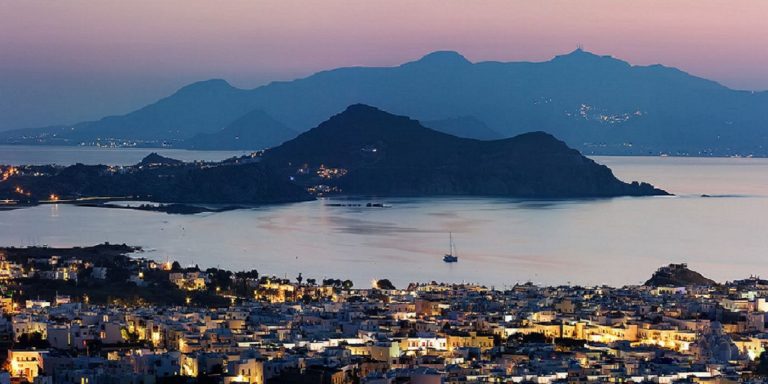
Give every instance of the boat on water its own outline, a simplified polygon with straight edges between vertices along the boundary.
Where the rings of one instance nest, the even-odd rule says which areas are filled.
[[[445,254],[443,258],[443,261],[447,263],[453,263],[458,262],[458,257],[456,254],[455,245],[453,241],[452,234],[453,233],[449,233],[449,253]]]

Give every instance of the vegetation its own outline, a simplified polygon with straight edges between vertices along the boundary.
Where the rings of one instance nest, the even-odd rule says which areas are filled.
[[[0,199],[17,200],[28,203],[52,200],[64,202],[80,198],[127,199],[146,200],[165,203],[262,204],[304,201],[312,198],[307,192],[274,173],[270,168],[256,162],[241,164],[224,162],[207,164],[166,162],[155,163],[151,166],[138,165],[130,167],[118,168],[102,165],[88,165],[78,164],[66,167],[51,166],[33,167],[11,177],[5,182],[0,184]],[[162,208],[173,213],[197,213],[193,208],[170,205]]]
[[[30,333],[22,333],[18,338],[18,340],[13,347],[19,349],[44,349],[49,347],[49,342],[43,338],[43,334],[39,332],[34,332]]]
[[[41,298],[52,301],[57,295],[69,296],[71,300],[103,305],[145,306],[150,305],[187,305],[207,307],[221,307],[230,305],[239,298],[251,298],[255,296],[266,298],[278,295],[278,290],[270,286],[270,282],[283,285],[292,284],[308,288],[317,287],[317,280],[312,278],[306,279],[300,273],[296,279],[296,283],[272,276],[262,276],[256,269],[234,272],[217,268],[209,268],[203,271],[197,266],[184,268],[176,261],[169,264],[158,264],[153,261],[134,257],[142,249],[125,245],[111,245],[106,243],[97,246],[68,248],[31,247],[25,248],[0,248],[0,255],[22,267],[25,272],[24,276],[10,281],[6,288],[18,301]],[[290,298],[314,301],[322,298],[319,290],[311,289],[301,293],[294,289]],[[343,289],[349,291],[353,286],[352,280],[326,279],[323,285],[331,286],[337,292]],[[190,279],[171,281],[171,274],[181,274],[187,276],[196,276],[200,274],[206,283],[202,286]],[[52,273],[63,269],[74,273],[65,279],[53,277]],[[96,268],[106,268],[106,278],[93,275]]]
[[[381,279],[376,282],[376,287],[380,289],[387,290],[395,290],[396,288],[391,282],[390,280],[386,279]]]

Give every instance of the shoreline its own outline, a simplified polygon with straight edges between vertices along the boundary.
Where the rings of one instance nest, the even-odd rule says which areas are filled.
[[[139,262],[143,264],[155,264],[157,268],[174,265],[183,270],[196,269],[203,272],[203,267],[192,266],[182,267],[177,260],[159,261],[140,256],[148,251],[153,251],[142,246],[104,242],[100,244],[93,245],[61,247],[44,245],[40,246],[8,246],[0,245],[0,258],[11,261],[20,261],[31,262],[38,258],[53,257],[64,260],[71,259],[79,259],[90,262],[108,261],[110,263],[128,263]],[[673,264],[661,267],[644,283],[638,284],[611,285],[604,283],[589,284],[567,283],[554,284],[540,283],[530,281],[507,284],[506,286],[521,285],[533,285],[545,288],[570,287],[585,287],[589,288],[604,287],[613,289],[632,288],[647,286],[718,286],[730,283],[730,281],[720,282],[705,278],[699,273],[688,269],[687,263]],[[455,285],[468,284],[500,291],[505,289],[497,289],[491,284],[468,282],[426,280],[422,281],[412,281],[405,284],[412,285],[426,284]],[[210,267],[204,270],[216,270],[231,273],[237,272],[226,268]],[[677,279],[687,279],[694,283],[675,280]],[[389,276],[381,276],[377,279],[385,279]]]
[[[138,152],[145,151],[149,152],[166,151],[170,151],[180,153],[228,154],[229,157],[241,155],[245,155],[263,150],[259,149],[246,150],[240,149],[193,149],[176,147],[158,146],[106,146],[84,145],[75,144],[69,145],[53,144],[49,145],[45,144],[19,143],[0,143],[0,148],[4,147],[27,148],[40,148],[61,149],[69,150],[72,149],[82,149],[100,151],[123,151]],[[664,152],[660,152],[656,154],[632,153],[591,153],[582,149],[578,149],[580,153],[589,158],[598,157],[634,157],[651,158],[655,157],[670,158],[691,158],[714,159],[768,159],[768,153],[762,155],[737,153],[718,155],[709,155],[697,154],[693,155],[685,154],[675,154]],[[198,160],[201,161],[217,161],[208,159],[184,159],[184,161]],[[3,164],[5,165],[27,165],[29,164]],[[121,165],[119,164],[108,164],[111,165]]]

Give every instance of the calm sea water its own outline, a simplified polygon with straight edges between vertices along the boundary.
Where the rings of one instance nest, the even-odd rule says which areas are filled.
[[[677,195],[673,197],[622,198],[591,200],[532,201],[480,198],[397,198],[376,201],[391,204],[390,208],[329,207],[326,200],[227,212],[182,216],[163,213],[53,205],[0,212],[0,244],[18,246],[40,244],[55,246],[91,245],[105,241],[144,246],[146,257],[234,269],[257,269],[262,273],[289,276],[352,278],[357,286],[368,286],[372,278],[388,278],[400,286],[412,281],[471,281],[500,287],[526,281],[547,284],[571,283],[624,285],[642,283],[659,266],[672,262],[686,262],[694,269],[720,281],[747,277],[752,274],[768,275],[768,159],[738,159],[631,157],[598,157],[594,160],[609,166],[620,179],[649,181]],[[133,163],[145,155],[132,150],[110,150],[105,156],[88,148],[89,162]],[[20,158],[70,163],[83,157],[68,149],[64,157],[52,149],[32,148]],[[453,232],[461,262],[447,265],[440,260],[448,245],[448,232]],[[215,158],[211,152],[180,151],[169,155],[183,159]],[[0,164],[9,159],[4,147],[0,149]]]
[[[176,149],[117,148],[77,147],[54,146],[48,147],[17,145],[0,145],[0,164],[11,165],[45,165],[49,164],[70,165],[77,163],[87,164],[130,165],[138,163],[148,154],[155,152],[161,155],[185,161],[199,160],[208,161],[218,161],[235,156],[239,156],[249,152],[243,151],[192,151]]]

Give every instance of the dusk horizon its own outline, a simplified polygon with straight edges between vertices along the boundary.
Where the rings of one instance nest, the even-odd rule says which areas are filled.
[[[456,50],[472,61],[544,61],[582,45],[588,51],[619,58],[635,65],[664,64],[736,89],[759,91],[768,89],[768,54],[756,48],[767,44],[768,29],[760,15],[768,14],[768,4],[753,0],[735,3],[683,1],[677,2],[651,1],[623,4],[607,0],[523,2],[495,1],[472,7],[458,2],[357,2],[338,0],[309,5],[299,2],[271,1],[233,1],[222,7],[203,2],[192,5],[185,2],[136,3],[128,5],[117,2],[96,3],[77,1],[55,3],[36,1],[0,3],[0,81],[0,130],[69,124],[132,111],[192,82],[220,77],[241,88],[251,88],[274,81],[295,79],[332,68],[355,66],[394,66],[436,50]]]
[[[539,63],[551,61],[559,56],[566,55],[575,51],[582,51],[602,57],[608,57],[626,62],[623,58],[607,53],[595,52],[584,46],[584,44],[578,43],[568,50],[554,54],[550,57],[538,60],[526,59],[506,61],[490,58],[483,60],[473,60],[458,50],[446,48],[428,51],[399,63],[388,65],[358,65],[352,64],[331,68],[319,69],[313,72],[300,73],[293,76],[287,75],[273,79],[253,84],[247,80],[238,81],[234,79],[220,76],[214,76],[206,78],[191,79],[187,82],[180,83],[176,88],[170,88],[166,93],[151,95],[147,95],[136,103],[121,110],[116,109],[112,110],[110,105],[105,107],[106,112],[87,118],[78,118],[67,120],[51,120],[46,123],[40,123],[24,126],[13,126],[0,122],[0,131],[29,128],[39,128],[51,125],[69,125],[80,122],[100,119],[104,117],[128,113],[168,96],[184,87],[195,83],[213,80],[223,80],[235,88],[246,90],[257,88],[275,83],[286,82],[303,79],[318,73],[339,69],[364,67],[369,68],[392,68],[418,60],[433,53],[446,52],[456,53],[474,64],[486,62],[518,63]],[[697,77],[716,82],[730,89],[738,91],[764,92],[768,91],[768,86],[764,89],[743,89],[731,86],[716,79],[708,78],[687,71],[683,68],[667,65],[662,62],[655,62],[651,61],[647,64],[639,64],[627,61],[632,66],[642,67],[660,65],[677,69]],[[151,82],[152,74],[137,80],[138,83]],[[72,109],[84,108],[88,109],[94,105],[75,105]],[[118,92],[121,90],[115,87],[114,91]]]

